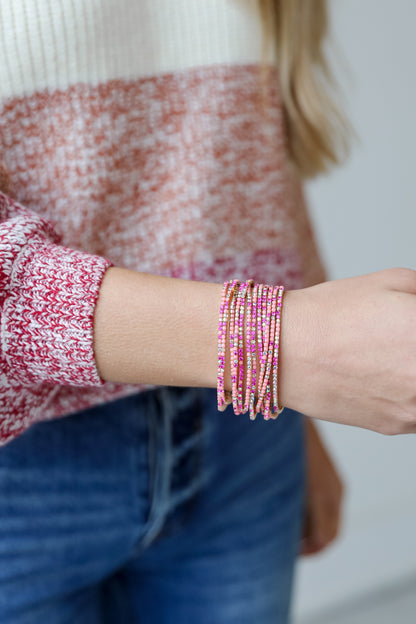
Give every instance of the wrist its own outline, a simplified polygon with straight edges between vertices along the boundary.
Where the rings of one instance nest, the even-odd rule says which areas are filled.
[[[321,318],[314,304],[312,298],[308,296],[308,289],[302,289],[287,291],[285,295],[285,301],[282,312],[280,350],[280,364],[279,383],[281,402],[285,406],[305,414],[309,413],[309,409],[320,385],[320,370],[319,363],[324,346],[319,325],[316,320]]]

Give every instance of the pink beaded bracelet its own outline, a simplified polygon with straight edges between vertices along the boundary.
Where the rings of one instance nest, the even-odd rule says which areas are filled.
[[[240,283],[238,280],[235,289],[233,290],[230,308],[230,355],[231,371],[232,393],[232,400],[234,412],[237,408],[237,374],[238,364],[237,349],[237,336],[236,313],[236,308]]]
[[[250,419],[254,420],[256,416],[255,409],[255,393],[257,381],[257,361],[256,354],[257,350],[256,335],[256,325],[257,303],[258,299],[259,285],[256,284],[253,289],[252,310],[252,322],[251,343],[253,368],[252,375],[252,382],[250,390],[250,396],[249,407]]]
[[[224,411],[229,403],[230,404],[232,400],[232,396],[230,392],[224,390],[225,351],[230,301],[230,298],[233,294],[234,289],[237,283],[237,279],[230,282],[225,282],[223,287],[219,321],[218,338],[218,365],[217,388],[217,403],[218,411]]]
[[[246,333],[246,380],[244,398],[243,413],[246,413],[249,409],[250,390],[251,386],[253,363],[252,340],[252,323],[251,319],[252,313],[252,289],[254,282],[251,278],[247,282],[247,298],[246,321],[247,330]]]
[[[274,400],[273,407],[272,418],[277,418],[284,408],[279,405],[278,394],[278,365],[279,349],[280,337],[281,315],[284,291],[284,287],[280,286],[279,288],[276,313],[276,321],[275,340],[273,358],[273,394]]]
[[[218,364],[217,387],[217,405],[219,411],[224,411],[231,402],[236,414],[249,412],[251,419],[255,419],[258,412],[262,412],[265,419],[276,418],[284,408],[279,405],[278,392],[278,368],[281,314],[284,286],[270,286],[263,284],[255,284],[251,279],[244,282],[235,279],[224,283],[220,308],[218,330]],[[229,330],[229,343],[232,390],[227,392],[224,388],[225,355],[227,330]],[[257,370],[257,359],[261,369]]]

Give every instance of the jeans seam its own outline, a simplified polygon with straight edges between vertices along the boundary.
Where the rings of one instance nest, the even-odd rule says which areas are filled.
[[[168,513],[169,504],[172,457],[172,452],[170,440],[171,436],[171,405],[163,399],[163,388],[159,388],[151,392],[148,414],[149,439],[148,443],[149,461],[149,495],[150,507],[143,534],[136,549],[136,553],[150,546],[162,529]]]

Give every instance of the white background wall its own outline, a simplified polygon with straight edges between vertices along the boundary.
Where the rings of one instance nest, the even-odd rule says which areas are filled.
[[[339,79],[346,98],[346,107],[362,142],[355,147],[347,165],[329,176],[311,183],[308,190],[311,210],[321,248],[331,279],[363,274],[395,266],[416,267],[416,1],[406,0],[328,0],[331,10],[333,38],[343,55],[348,71],[337,63]],[[294,612],[302,623],[325,608],[338,606],[371,590],[396,583],[409,575],[416,575],[416,440],[414,436],[385,437],[372,432],[321,422],[321,430],[345,480],[347,489],[342,537],[324,553],[301,561],[298,571]]]

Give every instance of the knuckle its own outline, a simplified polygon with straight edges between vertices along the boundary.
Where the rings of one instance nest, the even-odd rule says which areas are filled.
[[[381,433],[391,436],[413,433],[416,433],[416,409],[401,409],[399,413],[387,423],[385,424]]]
[[[402,433],[414,433],[416,430],[416,409],[408,409],[401,412],[400,425],[401,425]]]
[[[396,287],[400,286],[405,289],[409,289],[411,290],[416,289],[416,271],[412,269],[403,267],[397,267],[385,270],[389,273],[393,283]]]
[[[382,424],[377,428],[377,432],[385,436],[395,436],[401,433],[400,426],[400,425],[397,420],[391,420]]]

